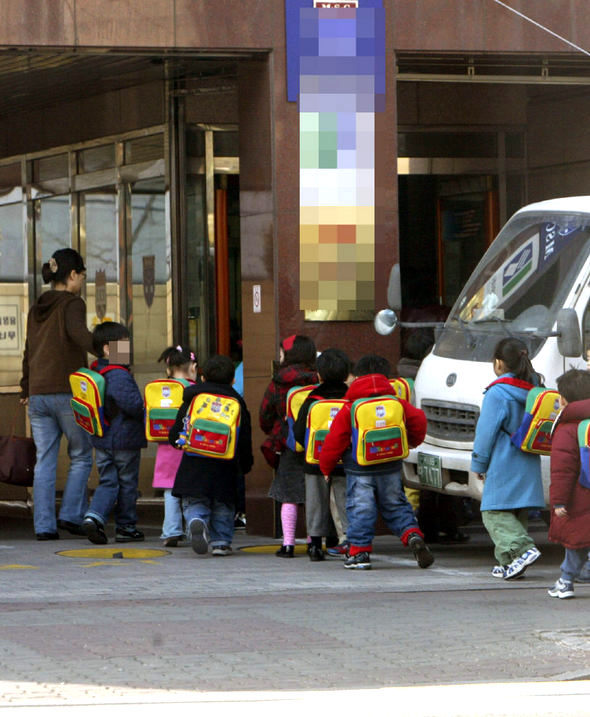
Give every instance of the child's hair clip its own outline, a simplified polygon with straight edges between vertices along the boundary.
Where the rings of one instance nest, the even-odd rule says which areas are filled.
[[[194,353],[194,352],[191,351],[190,354],[191,361],[196,362],[196,357]]]

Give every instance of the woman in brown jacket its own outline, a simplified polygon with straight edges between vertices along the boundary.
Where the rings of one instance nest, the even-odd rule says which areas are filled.
[[[86,275],[86,270],[81,256],[71,248],[57,250],[41,269],[44,283],[51,283],[51,290],[42,293],[28,313],[27,334],[22,368],[21,403],[28,403],[28,411],[37,454],[34,476],[34,529],[38,540],[53,540],[58,538],[57,526],[77,535],[82,535],[80,528],[87,506],[87,483],[92,464],[92,450],[89,436],[75,423],[70,403],[69,374],[87,364],[87,352],[93,352],[92,336],[86,325],[86,304],[79,295]],[[66,435],[70,463],[66,485],[63,494],[58,522],[56,522],[55,499],[56,476],[59,447],[62,435]]]

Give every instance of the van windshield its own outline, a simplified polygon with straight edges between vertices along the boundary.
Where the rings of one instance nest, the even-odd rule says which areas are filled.
[[[501,338],[508,336],[518,337],[528,345],[531,356],[537,354],[552,329],[557,316],[590,252],[590,214],[552,213],[528,213],[517,216],[505,226],[478,264],[454,306],[435,346],[434,353],[441,356],[476,361],[491,361],[496,343]]]

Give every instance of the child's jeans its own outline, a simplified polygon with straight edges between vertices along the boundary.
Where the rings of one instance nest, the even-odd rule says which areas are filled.
[[[228,505],[215,499],[183,497],[182,506],[187,526],[190,526],[190,522],[195,519],[199,519],[206,523],[209,531],[211,547],[226,545],[231,545],[234,533],[234,525],[235,509],[234,505]]]
[[[590,547],[586,547],[575,549],[565,548],[565,557],[560,567],[561,569],[561,576],[564,581],[571,582],[580,575],[586,563],[590,557]]]
[[[165,511],[161,537],[162,540],[173,537],[179,537],[184,535],[183,524],[182,499],[172,495],[172,489],[166,489],[164,492],[164,507]]]
[[[95,448],[95,458],[100,477],[99,482],[86,515],[95,518],[105,525],[113,508],[116,504],[115,518],[116,528],[135,527],[137,519],[136,503],[141,450],[112,450]]]
[[[394,535],[401,537],[403,542],[407,542],[407,535],[412,532],[422,534],[418,526],[413,509],[407,499],[402,484],[400,469],[389,473],[377,474],[359,474],[347,473],[347,495],[346,510],[348,521],[347,538],[351,545],[369,547],[373,541],[378,510]]]

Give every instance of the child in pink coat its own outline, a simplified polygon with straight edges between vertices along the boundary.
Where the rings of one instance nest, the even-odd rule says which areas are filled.
[[[161,538],[164,542],[164,547],[175,547],[184,539],[182,502],[180,498],[172,496],[172,490],[177,472],[183,453],[166,442],[158,444],[152,487],[164,489],[164,504],[165,510]],[[167,348],[161,355],[158,361],[164,361],[166,365],[166,373],[169,378],[184,379],[194,384],[196,380],[197,364],[195,354],[189,350],[178,346]]]

